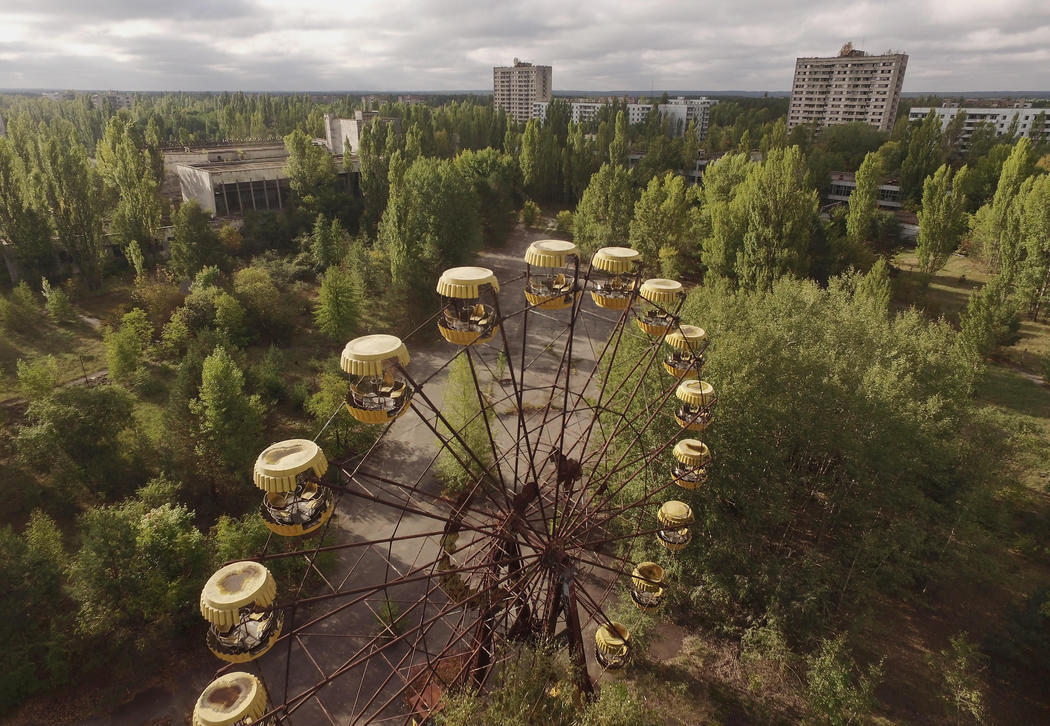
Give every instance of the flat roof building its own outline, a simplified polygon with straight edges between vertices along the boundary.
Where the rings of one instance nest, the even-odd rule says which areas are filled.
[[[710,108],[718,102],[706,97],[692,98],[678,97],[669,100],[667,104],[655,104],[662,116],[671,122],[670,132],[677,136],[683,135],[690,121],[695,122],[699,140],[705,139],[709,122]],[[600,110],[609,105],[612,101],[592,102],[570,102],[570,121],[577,123],[586,123],[596,118]],[[654,108],[654,104],[627,103],[627,118],[629,125],[644,122],[649,112]],[[531,117],[545,121],[549,102],[535,102],[532,106]]]
[[[904,53],[889,53],[882,55],[869,55],[847,43],[836,57],[797,57],[788,114],[788,130],[802,124],[812,124],[818,129],[833,125],[857,122],[865,123],[887,132],[891,130],[895,120],[908,58]]]
[[[517,122],[527,122],[532,116],[534,102],[551,102],[552,94],[552,67],[527,63],[515,58],[513,66],[493,67],[493,84],[494,106],[498,109],[502,109]]]
[[[1012,108],[962,107],[946,105],[939,108],[921,107],[914,107],[909,110],[909,121],[923,120],[932,109],[940,122],[943,130],[961,113],[965,118],[960,139],[960,149],[966,150],[975,129],[982,124],[992,126],[996,136],[1002,136],[1013,128],[1017,135],[1035,140],[1042,140],[1050,136],[1050,121],[1047,117],[1050,109],[1033,109],[1031,103],[1020,103]]]

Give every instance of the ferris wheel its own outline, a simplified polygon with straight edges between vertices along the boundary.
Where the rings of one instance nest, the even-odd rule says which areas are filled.
[[[523,261],[503,261],[502,283],[490,268],[462,267],[444,271],[436,283],[442,306],[433,316],[445,353],[410,356],[411,339],[379,334],[355,338],[344,347],[339,364],[348,377],[344,413],[380,432],[365,454],[346,460],[329,460],[316,442],[300,438],[274,443],[259,454],[251,478],[263,493],[259,512],[272,534],[264,550],[249,560],[226,563],[204,584],[200,601],[208,649],[224,663],[194,706],[194,726],[241,724],[423,724],[442,709],[445,693],[460,688],[483,689],[523,643],[548,641],[566,649],[576,689],[590,694],[608,671],[625,667],[631,654],[631,631],[605,613],[618,586],[642,613],[658,609],[668,586],[666,561],[691,544],[695,502],[707,478],[712,454],[699,437],[712,421],[716,392],[701,376],[708,339],[704,330],[679,320],[685,290],[676,280],[642,279],[639,253],[626,247],[603,247],[583,266],[573,242],[543,239],[530,244]],[[300,574],[280,590],[270,570],[278,560],[301,565]],[[441,390],[454,366],[471,382],[464,390]],[[451,468],[459,473],[459,489],[443,489],[437,472]]]

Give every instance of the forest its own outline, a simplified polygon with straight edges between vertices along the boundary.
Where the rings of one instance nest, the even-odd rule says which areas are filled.
[[[720,99],[705,138],[672,135],[657,112],[633,127],[615,103],[587,125],[571,123],[568,104],[555,100],[544,123],[515,124],[483,97],[431,98],[425,106],[378,100],[379,116],[361,135],[359,196],[339,184],[333,157],[310,139],[323,135],[323,113],[349,115],[371,102],[357,97],[228,93],[138,95],[132,108],[117,112],[105,101],[0,95],[8,136],[0,138],[0,239],[19,272],[0,283],[0,468],[6,506],[0,522],[0,566],[9,616],[0,626],[0,715],[33,723],[45,698],[62,687],[76,703],[52,722],[71,722],[77,709],[105,709],[130,696],[126,683],[198,655],[201,627],[194,604],[209,573],[223,562],[253,554],[267,537],[247,471],[267,442],[318,432],[329,458],[363,451],[376,434],[339,411],[347,387],[335,361],[345,341],[364,332],[408,333],[436,309],[435,271],[467,263],[525,229],[574,241],[586,256],[607,245],[639,250],[647,276],[682,280],[691,288],[682,315],[710,332],[707,369],[722,391],[710,444],[719,454],[700,521],[705,535],[676,559],[673,576],[694,586],[676,594],[660,616],[684,629],[683,654],[671,663],[639,654],[628,676],[591,705],[551,697],[544,722],[571,724],[726,723],[1032,723],[1050,719],[1045,683],[1050,671],[1050,325],[1050,140],[979,128],[964,146],[961,126],[901,117],[888,135],[862,124],[786,130],[787,99]],[[217,140],[283,139],[294,202],[281,212],[248,212],[239,226],[161,196],[164,150]],[[442,723],[523,724],[559,660],[541,646],[503,673],[492,698],[453,696]],[[893,178],[919,223],[915,245],[902,240],[898,217],[877,207],[879,185]],[[832,171],[856,172],[849,206],[821,203]],[[906,628],[920,644],[910,650],[883,648],[888,634]],[[708,161],[699,186],[683,175],[702,154]],[[638,643],[647,643],[647,625],[631,623]]]

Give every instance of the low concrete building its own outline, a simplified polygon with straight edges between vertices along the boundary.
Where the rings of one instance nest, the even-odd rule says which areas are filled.
[[[848,203],[850,195],[856,188],[855,172],[848,172],[834,171],[830,173],[831,183],[825,197],[828,201]],[[889,180],[879,187],[877,206],[881,209],[893,211],[902,209],[900,186],[897,180]]]
[[[684,134],[690,121],[695,122],[698,137],[701,141],[706,137],[710,110],[718,101],[706,97],[692,98],[679,97],[669,100],[667,104],[656,104],[660,114],[672,123],[670,130],[673,135],[680,136]],[[570,105],[570,121],[577,123],[583,123],[591,121],[597,117],[601,109],[607,107],[610,102],[572,101]],[[629,124],[643,123],[655,104],[627,103],[627,120]],[[546,119],[549,102],[534,102],[532,106],[532,117],[541,120]]]
[[[938,108],[924,107],[915,107],[909,110],[909,121],[918,121],[924,119],[932,110],[940,122],[943,130],[960,114],[964,115],[963,129],[960,138],[960,146],[963,150],[967,149],[974,131],[980,125],[990,125],[994,130],[996,136],[1001,136],[1014,127],[1017,135],[1031,139],[1042,139],[1050,136],[1050,109],[1033,109],[1031,103],[1021,102],[1010,108],[964,107],[948,104]]]
[[[325,145],[331,153],[338,155],[346,153],[358,154],[360,135],[365,126],[378,117],[383,124],[394,124],[396,130],[400,131],[400,119],[395,117],[379,117],[378,112],[356,110],[354,118],[350,119],[333,117],[329,114],[324,114],[325,132]]]
[[[283,156],[239,161],[223,161],[179,164],[176,169],[183,201],[196,200],[204,210],[217,217],[237,217],[248,211],[276,211],[286,207],[293,195],[285,169],[287,154]],[[333,159],[339,179],[355,194],[360,167],[357,157],[351,157],[351,169],[344,170],[344,156],[337,155]]]

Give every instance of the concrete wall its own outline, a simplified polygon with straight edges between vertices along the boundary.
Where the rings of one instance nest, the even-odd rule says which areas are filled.
[[[203,210],[212,215],[216,214],[214,191],[211,175],[205,170],[188,165],[180,165],[177,169],[183,202],[194,200],[198,202]]]

